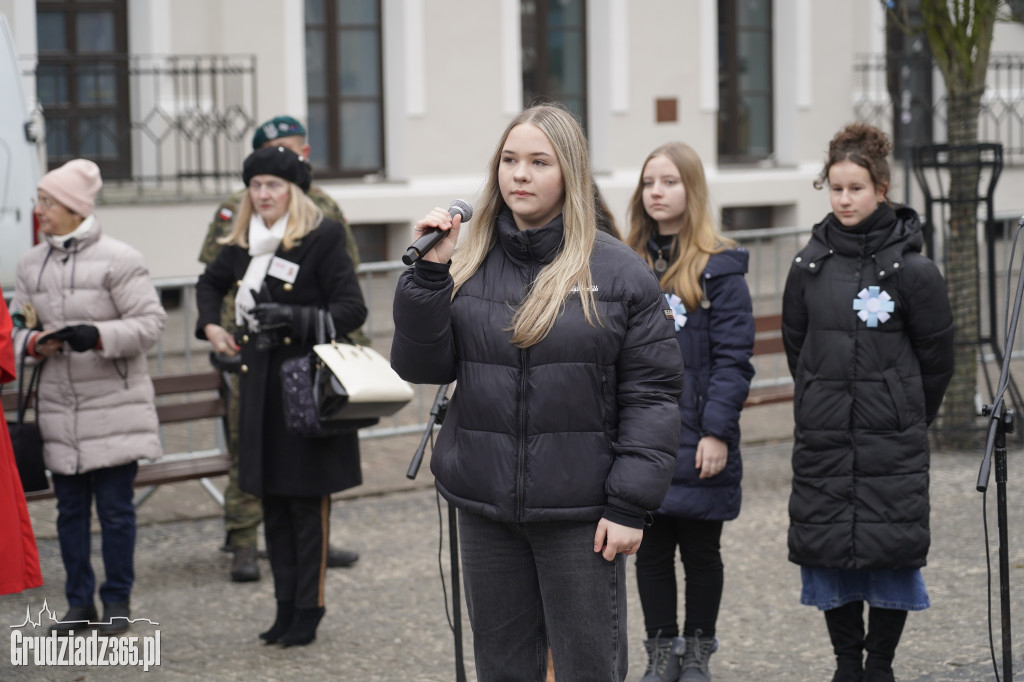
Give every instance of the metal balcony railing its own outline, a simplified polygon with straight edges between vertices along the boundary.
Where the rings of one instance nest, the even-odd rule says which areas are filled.
[[[883,54],[859,55],[855,61],[854,115],[860,120],[883,128],[900,147],[901,137],[909,136],[908,145],[946,143],[946,100],[942,76],[927,57],[904,58],[898,55],[888,60]],[[1024,166],[1024,53],[993,53],[990,57],[984,93],[979,114],[978,142],[1002,143],[1005,165],[1010,166]],[[905,96],[903,90],[904,78],[909,74],[912,85]]]
[[[104,175],[103,201],[169,200],[195,196],[220,196],[237,187],[241,164],[249,150],[249,137],[256,122],[256,59],[255,55],[91,56],[64,59],[41,54],[35,70],[24,75],[35,82],[49,165],[53,167],[79,155],[98,162]]]

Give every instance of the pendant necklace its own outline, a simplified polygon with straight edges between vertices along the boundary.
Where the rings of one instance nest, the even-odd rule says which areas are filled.
[[[654,262],[654,268],[655,272],[659,275],[663,274],[667,269],[667,262],[664,258],[662,254],[662,250],[659,248],[657,255],[657,257]]]
[[[659,277],[665,273],[669,264],[664,252],[667,250],[671,253],[671,249],[674,242],[674,236],[667,239],[664,237],[659,238],[652,236],[649,242],[649,246],[650,250],[656,252],[656,255],[653,264],[653,268],[655,272]]]

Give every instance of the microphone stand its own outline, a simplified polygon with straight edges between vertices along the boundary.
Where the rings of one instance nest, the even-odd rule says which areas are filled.
[[[443,422],[449,403],[447,396],[448,384],[444,384],[439,386],[435,399],[430,412],[430,418],[424,433],[411,461],[406,476],[411,480],[415,479],[422,462],[426,446],[432,435],[434,426],[440,426]]]
[[[980,468],[976,489],[984,494],[988,487],[993,456],[995,460],[997,492],[997,514],[999,546],[1000,604],[1004,679],[1008,682],[1013,682],[1011,623],[1010,585],[1006,494],[1007,470],[1006,434],[1014,432],[1014,411],[1005,407],[1004,397],[1009,378],[1012,346],[1021,312],[1021,303],[1024,296],[1024,268],[1020,273],[1006,340],[1006,352],[1002,360],[999,379],[993,404],[983,406],[983,414],[990,419],[985,451]],[[1024,217],[1018,222],[1018,233],[1024,226]]]
[[[1012,682],[1012,652],[1009,560],[1008,543],[1006,487],[1007,481],[1007,466],[1006,433],[1013,433],[1013,409],[1006,409],[1001,399],[995,406],[984,406],[983,413],[991,418],[985,453],[979,473],[977,491],[984,493],[987,489],[991,462],[994,453],[996,469],[997,501],[997,514],[999,547],[1000,605],[1004,680]]]
[[[456,509],[448,503],[448,521],[450,544],[450,558],[452,582],[452,627],[454,639],[456,674],[456,682],[466,682],[461,621],[461,597],[460,588],[457,516]],[[432,439],[434,426],[442,424],[450,402],[446,394],[450,384],[444,384],[439,386],[425,431],[411,461],[406,476],[411,480],[415,478],[421,465],[427,443]]]

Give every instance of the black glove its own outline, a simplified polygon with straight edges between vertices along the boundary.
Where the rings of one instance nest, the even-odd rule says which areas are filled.
[[[100,337],[98,329],[92,325],[82,324],[65,327],[54,334],[55,337],[68,343],[73,351],[78,352],[84,352],[96,348],[99,342]]]
[[[252,309],[251,313],[258,323],[261,332],[277,330],[282,330],[291,329],[293,322],[293,307],[289,305],[277,303],[257,303]]]

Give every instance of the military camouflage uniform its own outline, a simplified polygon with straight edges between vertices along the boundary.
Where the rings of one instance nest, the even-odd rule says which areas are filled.
[[[257,530],[262,520],[262,509],[260,499],[240,490],[238,486],[238,417],[239,391],[237,377],[233,377],[228,415],[228,445],[232,463],[229,473],[229,481],[224,493],[225,503],[225,527],[228,534],[228,544],[234,547],[256,546]],[[228,197],[219,207],[210,225],[199,256],[199,262],[209,264],[215,259],[222,246],[217,240],[230,235],[234,218],[247,190],[243,189]],[[338,221],[346,228],[347,250],[355,266],[359,265],[358,247],[350,227],[338,206],[330,196],[318,187],[312,185],[307,194],[323,213],[324,217]],[[233,334],[236,330],[234,294],[228,294],[224,300],[221,313],[221,326]],[[370,341],[360,329],[349,335],[356,343],[368,345]]]

